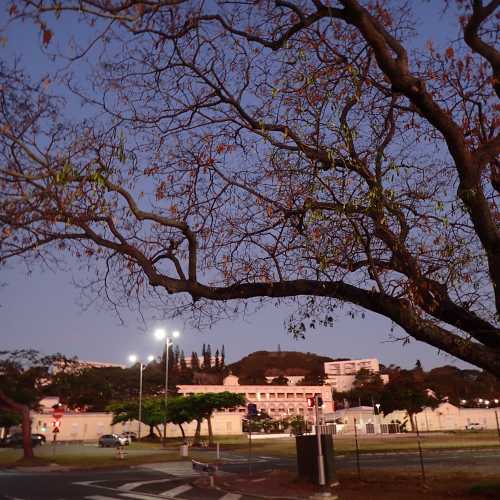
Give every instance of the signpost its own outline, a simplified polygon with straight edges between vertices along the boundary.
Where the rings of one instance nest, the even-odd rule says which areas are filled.
[[[53,446],[53,456],[55,456],[55,448],[57,439],[57,435],[60,431],[61,419],[64,414],[64,407],[60,404],[58,404],[53,407],[53,417],[54,419],[52,423],[53,425],[53,442],[52,440]]]
[[[321,432],[321,428],[319,414],[319,409],[323,404],[322,398],[319,394],[315,394],[314,399],[315,407],[316,429],[317,442],[318,456],[318,482],[321,487],[324,487],[326,483],[325,478],[324,457],[322,451]]]
[[[252,418],[257,415],[257,405],[253,403],[249,403],[247,406],[247,415],[249,426],[249,439],[248,462],[248,474],[251,475],[252,471],[251,461],[252,453]]]

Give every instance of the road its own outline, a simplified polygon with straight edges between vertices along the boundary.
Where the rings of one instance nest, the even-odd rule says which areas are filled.
[[[150,500],[157,498],[181,500],[256,500],[250,493],[246,495],[229,494],[216,490],[203,489],[191,484],[195,476],[189,462],[174,462],[161,464],[142,466],[119,470],[52,472],[12,471],[0,470],[0,499],[11,500],[65,500],[69,499],[90,500],[125,500],[129,499]],[[475,468],[483,472],[488,469],[500,473],[500,449],[486,449],[484,450],[465,450],[433,452],[426,451],[424,459],[427,471],[430,472],[439,468],[467,470],[472,473]],[[360,460],[362,471],[375,470],[388,471],[419,468],[418,454],[402,453],[361,455]],[[295,460],[281,458],[258,456],[252,462],[253,472],[277,468],[295,469]],[[225,463],[221,468],[223,472],[244,473],[248,471],[247,456],[240,454],[228,454]],[[355,470],[355,457],[350,455],[339,455],[335,461],[339,470]]]

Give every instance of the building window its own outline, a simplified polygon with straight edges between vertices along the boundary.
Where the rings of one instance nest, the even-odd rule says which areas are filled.
[[[255,399],[256,397],[256,393],[248,393],[247,396],[248,398]]]
[[[269,393],[268,396],[270,399],[274,399],[276,396],[276,394],[274,393]]]
[[[278,393],[277,396],[279,398],[285,398],[285,393]]]
[[[295,396],[295,394],[293,393],[287,393],[286,395],[287,399],[293,399]]]
[[[304,397],[304,393],[297,393],[296,396],[298,398],[302,398]]]

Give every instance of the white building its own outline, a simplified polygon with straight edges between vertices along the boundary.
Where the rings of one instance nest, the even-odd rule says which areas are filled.
[[[427,407],[413,417],[420,432],[465,430],[472,426],[477,429],[497,429],[497,418],[500,418],[500,408],[460,408],[448,403],[442,403],[435,409]],[[361,406],[338,410],[333,413],[325,415],[326,423],[337,423],[337,432],[348,433],[353,433],[355,424],[359,433],[371,433],[388,432],[388,424],[399,423],[409,432],[412,428],[407,411],[399,410],[386,415],[379,413],[371,406]]]
[[[73,361],[71,359],[68,363],[62,362],[55,362],[52,368],[52,373],[56,374],[62,371],[65,371],[70,373],[75,372],[86,369],[95,368],[119,368],[123,369],[127,368],[127,365],[107,362],[89,361],[81,360],[77,360]]]
[[[446,402],[440,404],[436,409],[425,408],[414,417],[420,431],[463,430],[472,424],[476,425],[480,428],[485,429],[497,429],[497,418],[500,418],[500,408],[460,408]],[[411,429],[407,412],[405,411],[396,411],[386,415],[383,419],[383,423],[387,423],[398,420],[401,422],[407,421],[407,430]]]
[[[285,378],[288,379],[288,384],[291,385],[297,385],[304,377],[304,375],[284,375]],[[267,376],[265,377],[268,383],[271,383],[273,379],[278,378],[276,377],[271,376]]]
[[[217,393],[227,391],[244,395],[248,403],[256,403],[258,410],[263,410],[274,418],[279,418],[294,415],[301,415],[305,417],[312,417],[314,409],[307,407],[307,398],[313,396],[317,393],[322,395],[323,403],[323,412],[333,412],[331,388],[327,386],[294,386],[272,385],[239,385],[239,378],[233,375],[229,375],[224,380],[222,385],[178,385],[179,393],[186,395],[209,393]],[[243,414],[247,412],[246,408],[238,408],[237,412]]]
[[[360,359],[328,362],[324,363],[324,369],[326,378],[325,383],[329,385],[337,392],[345,392],[352,389],[356,375],[360,370],[364,369],[374,374],[379,374],[380,370],[378,358],[367,358],[365,359]],[[389,381],[389,376],[382,374],[380,376],[385,384]]]
[[[191,368],[192,366],[192,356],[185,356],[185,360],[187,368]],[[200,367],[202,367],[204,363],[204,361],[203,356],[199,356],[198,359],[198,363]],[[210,362],[212,367],[215,366],[216,362],[216,358],[215,356],[211,356]],[[219,356],[219,361],[220,363],[221,359]]]

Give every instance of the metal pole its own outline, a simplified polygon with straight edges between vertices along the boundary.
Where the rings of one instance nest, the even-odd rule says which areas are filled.
[[[168,394],[168,377],[169,355],[169,339],[167,335],[165,337],[165,367],[166,365],[165,372],[165,390],[164,407],[165,411],[164,420],[164,435],[163,446],[166,447],[167,431],[167,408],[168,400],[167,402]]]
[[[319,401],[318,394],[315,394],[315,407],[316,427],[316,431],[318,454],[318,484],[321,486],[325,486],[326,482],[325,480],[324,457],[322,453],[321,430],[319,419]]]
[[[414,420],[417,437],[418,449],[419,450],[420,464],[422,478],[422,482],[425,483],[426,481],[425,471],[421,443],[420,436],[417,419],[415,414],[415,420]]]
[[[357,469],[358,479],[361,479],[360,465],[359,454],[359,450],[357,434],[357,420],[358,419],[354,418],[354,431],[355,437],[356,457],[356,465]]]
[[[142,386],[143,368],[144,366],[142,362],[140,364],[140,370],[139,391],[139,401],[138,422],[139,420],[138,427],[138,440],[142,439],[141,438],[141,430],[142,408]]]
[[[249,440],[248,461],[248,472],[249,476],[251,475],[252,471],[251,461],[252,451],[252,415],[249,414]]]
[[[498,436],[498,437],[500,443],[500,428],[498,412],[499,411],[495,410],[496,423]]]

